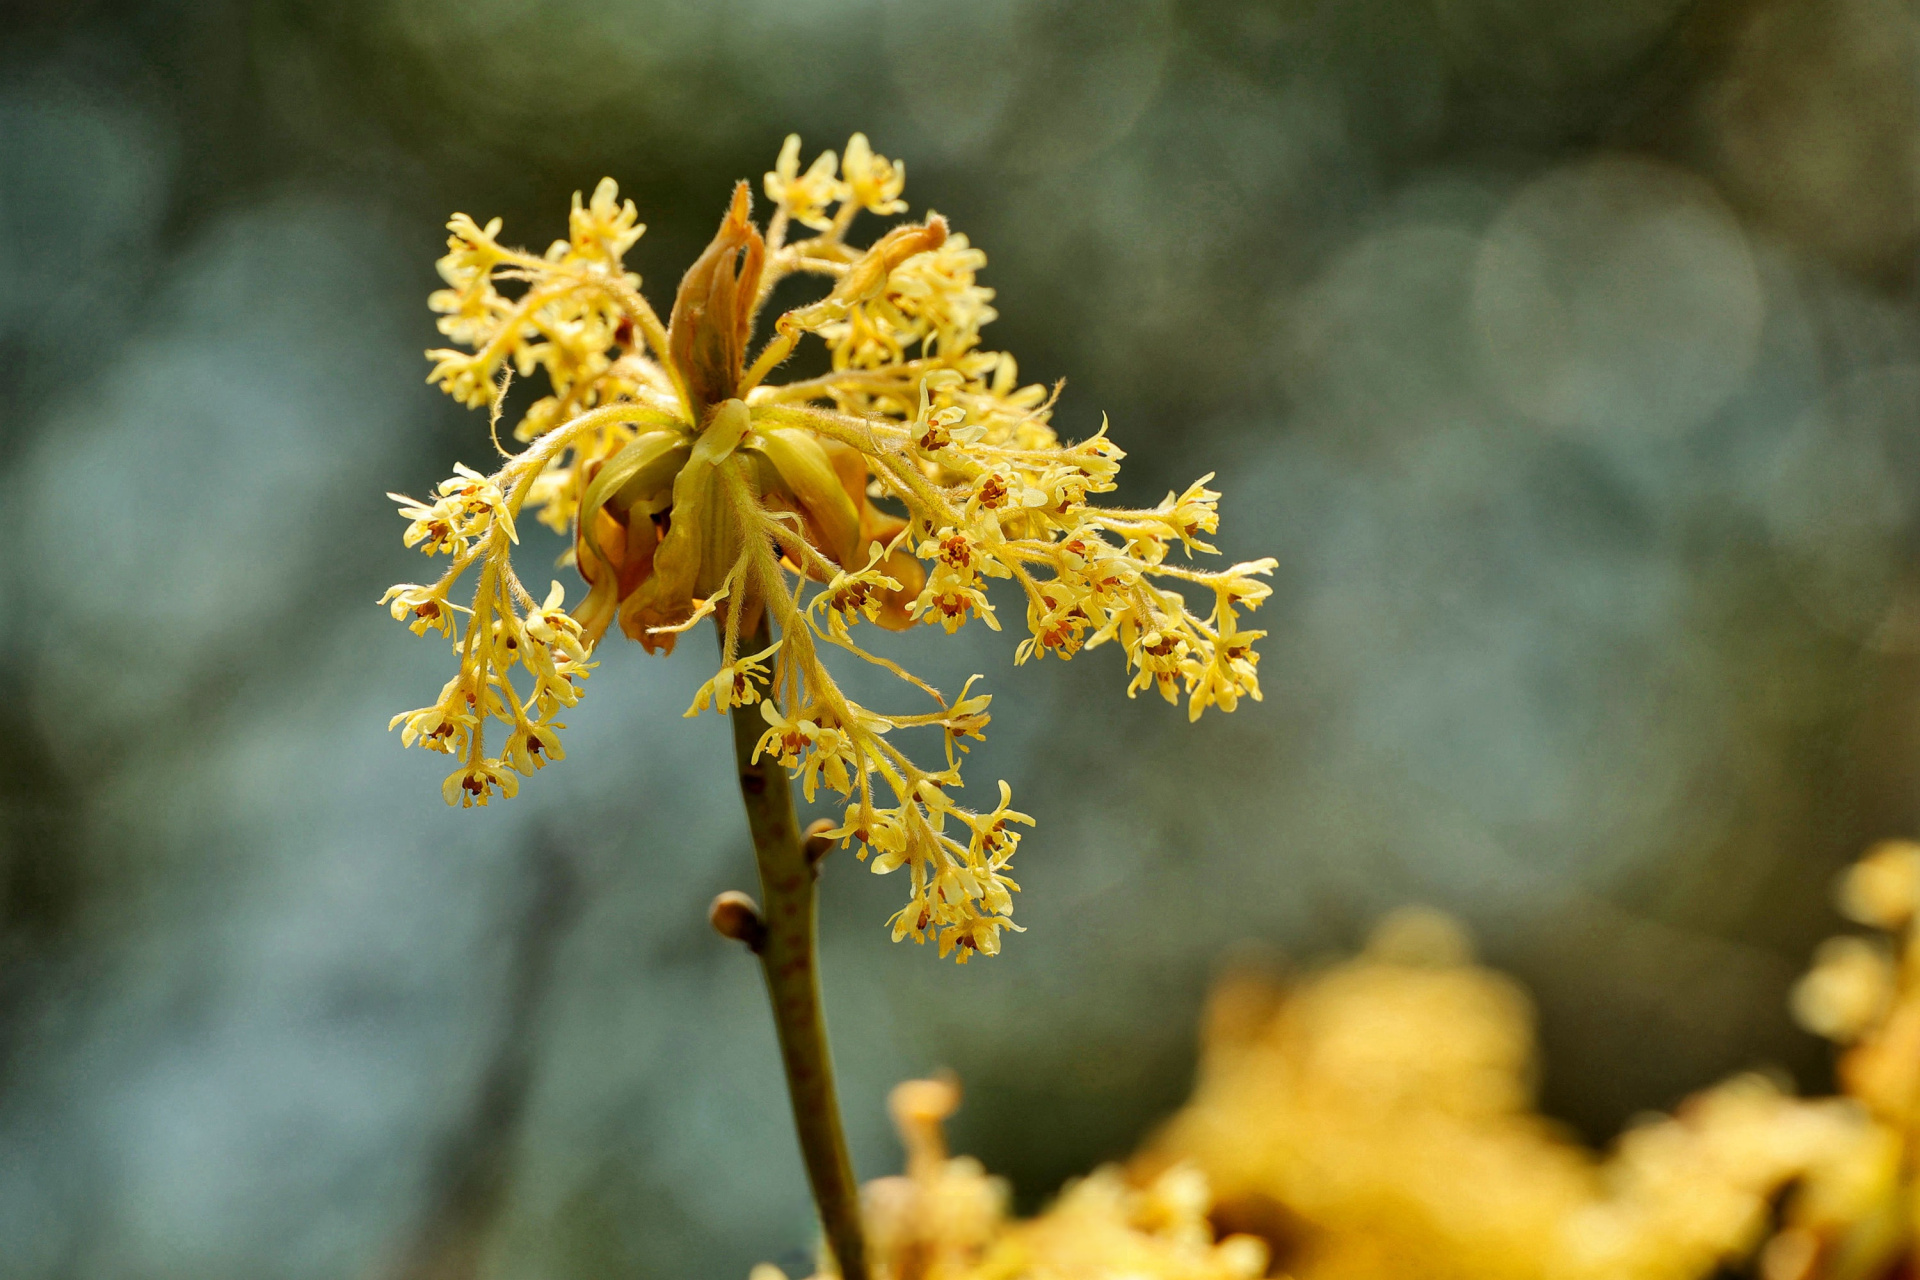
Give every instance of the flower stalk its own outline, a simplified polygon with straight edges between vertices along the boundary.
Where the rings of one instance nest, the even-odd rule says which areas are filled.
[[[816,867],[799,828],[787,770],[770,754],[755,752],[763,727],[747,716],[731,716],[738,779],[754,847],[765,908],[753,940],[763,969],[804,1165],[828,1244],[845,1280],[867,1280],[857,1184],[845,1140],[821,998],[816,941]],[[769,623],[764,611],[746,647],[757,652],[770,646]]]
[[[1015,809],[1006,781],[988,810],[965,807],[960,762],[989,726],[991,696],[967,684],[948,695],[861,641],[862,631],[1001,626],[988,586],[1026,617],[1014,663],[1113,645],[1124,652],[1128,697],[1148,689],[1198,715],[1260,698],[1255,640],[1241,619],[1269,597],[1270,557],[1207,570],[1187,563],[1219,526],[1211,473],[1149,508],[1107,506],[1124,452],[1105,432],[1065,442],[1050,423],[1059,388],[1022,382],[1013,356],[981,345],[994,294],[976,279],[987,258],[935,212],[858,244],[847,238],[857,216],[902,214],[905,171],[854,134],[841,157],[826,151],[802,172],[795,136],[762,181],[771,216],[757,223],[748,183],[737,184],[713,239],[680,280],[664,324],[623,259],[645,230],[610,178],[571,206],[567,235],[538,254],[500,242],[501,223],[454,215],[432,306],[453,346],[429,352],[432,380],[469,407],[492,407],[499,464],[491,474],[460,466],[423,501],[397,494],[409,544],[448,561],[434,582],[396,584],[382,600],[397,620],[450,644],[459,666],[433,702],[392,719],[404,741],[453,758],[442,792],[449,804],[484,805],[563,756],[561,716],[579,703],[599,642],[616,631],[658,653],[710,618],[720,634],[720,669],[699,687],[686,714],[728,715],[766,910],[735,891],[712,904],[713,927],[753,948],[763,964],[803,1157],[840,1276],[865,1280],[860,1209],[835,1095],[816,970],[814,861],[836,841],[876,874],[905,871],[908,899],[887,922],[893,940],[929,943],[958,963],[996,954],[1015,924],[1012,861],[1032,817]],[[570,608],[558,582],[538,601],[512,562],[526,514],[566,537],[586,594]],[[882,668],[920,709],[886,710],[853,700],[825,659]],[[498,432],[508,378],[542,372],[549,387],[511,430],[524,449],[509,453]],[[790,791],[796,781],[810,804],[822,790],[839,796],[838,816],[803,837]],[[804,340],[825,345],[830,373],[786,382],[774,380]],[[781,280],[812,276],[817,297],[761,322]]]

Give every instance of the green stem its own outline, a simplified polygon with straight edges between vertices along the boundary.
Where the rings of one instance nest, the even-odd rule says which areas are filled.
[[[844,1136],[822,1006],[816,949],[815,871],[807,856],[786,771],[771,754],[753,762],[754,749],[766,726],[755,707],[736,707],[730,715],[741,791],[749,822],[761,882],[765,931],[759,950],[775,1023],[803,1161],[828,1242],[844,1280],[868,1280],[857,1187]],[[764,610],[752,636],[742,639],[743,652],[756,652],[770,645],[770,624]]]

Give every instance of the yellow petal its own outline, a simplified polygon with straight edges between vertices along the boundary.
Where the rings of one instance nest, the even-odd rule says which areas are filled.
[[[708,428],[694,444],[688,460],[675,477],[668,531],[654,554],[651,573],[620,608],[619,619],[624,632],[650,649],[671,649],[673,634],[655,629],[678,626],[692,615],[695,597],[713,597],[732,568],[741,551],[739,524],[727,507],[727,499],[715,465],[739,465],[725,461],[744,432],[747,419],[745,406],[734,400],[721,405]]]
[[[860,546],[860,518],[825,449],[811,433],[798,428],[774,428],[757,432],[747,447],[764,455],[778,474],[782,489],[796,499],[826,545],[821,549],[843,567],[855,567]]]
[[[691,452],[691,444],[683,432],[664,429],[645,431],[602,465],[582,495],[577,527],[591,530],[595,515],[606,505],[623,520],[634,504],[667,489],[684,466]],[[596,539],[582,538],[592,553],[606,559]]]

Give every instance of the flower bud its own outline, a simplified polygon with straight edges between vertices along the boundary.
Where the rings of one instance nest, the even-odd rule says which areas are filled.
[[[740,891],[730,890],[717,895],[710,906],[709,915],[710,924],[720,935],[743,943],[755,953],[759,952],[765,940],[766,926],[758,906],[750,896]]]
[[[735,397],[739,387],[765,256],[765,241],[749,219],[751,196],[746,182],[737,183],[729,210],[713,240],[682,278],[670,317],[667,344],[695,420],[703,420],[710,407]]]

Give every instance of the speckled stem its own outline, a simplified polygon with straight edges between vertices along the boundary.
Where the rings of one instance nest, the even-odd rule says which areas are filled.
[[[869,1280],[857,1186],[845,1141],[821,999],[816,948],[815,870],[807,858],[786,770],[769,754],[753,762],[754,748],[766,727],[756,707],[736,707],[730,715],[741,791],[749,822],[761,882],[765,932],[759,951],[779,1041],[802,1156],[825,1233],[844,1280]],[[764,611],[752,635],[742,639],[742,652],[758,652],[771,644],[769,623]]]

